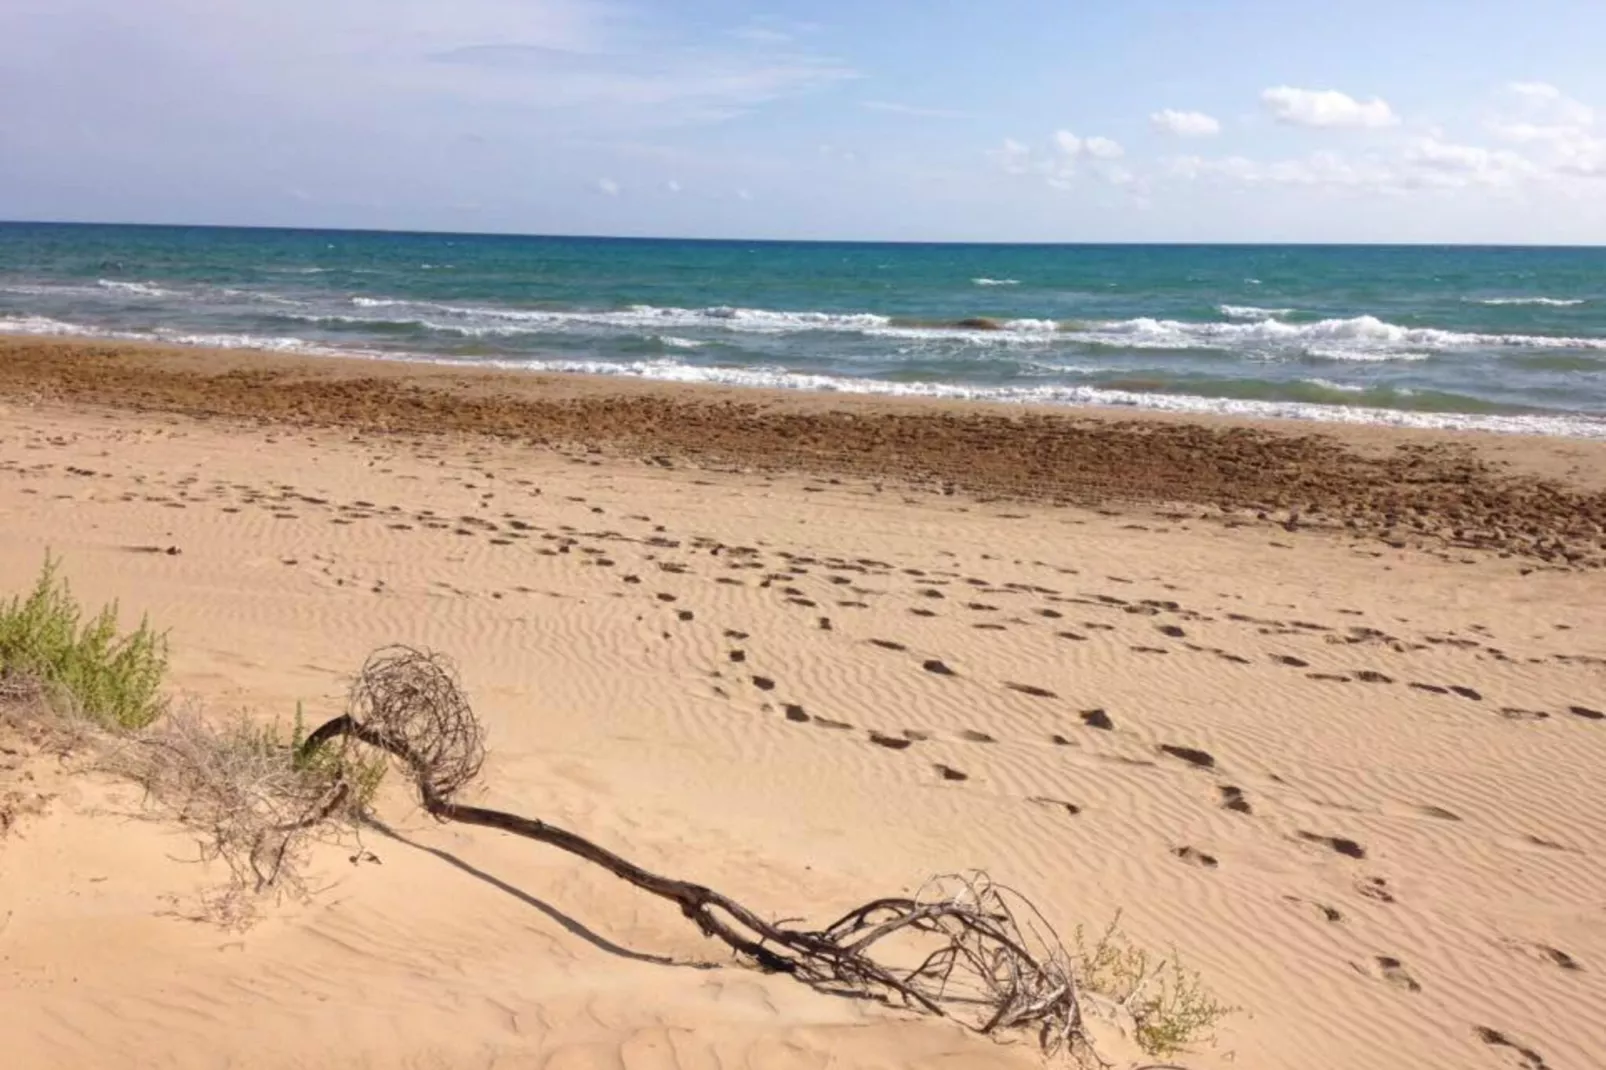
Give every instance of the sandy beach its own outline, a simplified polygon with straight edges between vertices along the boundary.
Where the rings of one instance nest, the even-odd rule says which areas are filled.
[[[1234,1012],[1183,1066],[1205,1068],[1585,1070],[1606,1064],[1606,447],[1605,442],[791,395],[407,364],[0,338],[0,595],[25,591],[49,551],[82,598],[171,629],[174,693],[220,715],[243,709],[266,721],[339,714],[349,678],[373,648],[400,641],[451,654],[491,735],[480,800],[574,829],[658,871],[713,885],[776,917],[828,918],[873,895],[911,891],[930,875],[979,868],[1029,895],[1063,934],[1120,923],[1140,946],[1178,954]],[[0,752],[0,789],[42,799],[0,836],[0,1050],[14,1067],[982,1068],[1044,1066],[1031,1043],[983,1040],[943,1021],[831,996],[736,965],[670,908],[567,856],[495,833],[432,823],[393,777],[360,844],[319,848],[307,897],[270,902],[243,932],[196,919],[196,900],[218,875],[197,862],[193,834],[144,808],[138,788],[12,744]]]

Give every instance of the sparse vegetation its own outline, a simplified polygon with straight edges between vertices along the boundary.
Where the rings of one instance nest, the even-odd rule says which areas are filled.
[[[447,660],[404,647],[376,652],[354,681],[348,713],[310,731],[300,703],[289,728],[239,715],[218,721],[187,705],[171,712],[160,690],[167,663],[167,640],[144,620],[132,634],[119,634],[115,604],[86,622],[54,559],[48,559],[32,592],[0,608],[0,699],[39,718],[71,711],[86,735],[100,742],[102,764],[143,785],[149,797],[199,834],[201,860],[223,862],[231,879],[206,897],[200,914],[225,926],[249,923],[263,894],[303,894],[305,857],[316,839],[341,837],[360,827],[391,761],[407,774],[426,810],[439,819],[493,828],[560,848],[604,868],[648,894],[673,901],[702,932],[762,969],[783,972],[822,989],[900,1003],[965,1022],[980,1032],[1030,1029],[1047,1052],[1064,1052],[1086,1064],[1106,1065],[1086,1028],[1092,1015],[1113,1020],[1149,1056],[1168,1057],[1212,1039],[1213,1028],[1234,1009],[1220,1004],[1174,956],[1155,957],[1126,940],[1115,922],[1089,947],[1078,928],[1074,953],[1064,947],[1030,901],[978,873],[937,878],[912,897],[875,898],[820,931],[771,922],[711,888],[654,874],[582,837],[533,819],[458,803],[454,797],[478,777],[484,758],[483,732]],[[885,951],[882,944],[896,935],[899,951]]]
[[[131,730],[143,728],[157,719],[166,707],[160,689],[166,672],[168,655],[166,635],[153,630],[145,619],[132,633],[120,634],[115,602],[84,623],[84,613],[66,581],[59,576],[57,561],[47,557],[36,584],[27,598],[15,597],[0,609],[0,679],[35,679],[50,700],[67,705],[104,727]]]
[[[1218,1003],[1175,958],[1155,959],[1123,939],[1114,923],[1090,950],[1078,939],[1079,954],[1070,954],[1030,900],[978,873],[935,877],[913,896],[877,897],[822,929],[800,928],[789,922],[772,922],[713,888],[652,873],[589,839],[539,820],[457,802],[455,797],[476,780],[484,761],[483,731],[447,658],[401,646],[373,653],[353,684],[348,713],[324,723],[304,738],[299,751],[310,759],[326,748],[338,748],[337,770],[364,750],[389,756],[411,781],[425,810],[437,819],[493,829],[555,847],[598,866],[646,894],[670,901],[703,933],[745,961],[824,990],[892,1003],[955,1019],[984,1034],[1031,1031],[1046,1054],[1066,1053],[1084,1065],[1108,1066],[1088,1030],[1089,1016],[1112,1017],[1148,1055],[1162,1057],[1210,1039],[1212,1028],[1232,1010]]]
[[[111,767],[142,785],[151,798],[199,833],[201,860],[218,860],[228,867],[231,880],[211,893],[205,913],[226,925],[249,921],[256,896],[266,893],[297,895],[304,891],[303,864],[313,841],[336,826],[352,824],[371,800],[385,772],[384,761],[362,756],[342,757],[336,749],[310,760],[298,758],[297,746],[304,733],[300,715],[288,735],[278,722],[267,726],[242,714],[221,720],[204,716],[192,707],[182,707],[128,740],[110,758]]]
[[[1083,986],[1130,1017],[1135,1040],[1147,1054],[1162,1057],[1184,1052],[1213,1039],[1214,1026],[1237,1009],[1218,1002],[1205,988],[1199,973],[1185,969],[1175,954],[1159,958],[1133,944],[1121,931],[1119,914],[1090,947],[1080,926],[1076,931],[1077,959]]]

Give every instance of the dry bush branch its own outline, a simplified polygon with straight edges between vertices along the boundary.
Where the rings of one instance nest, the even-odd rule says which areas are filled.
[[[149,730],[123,740],[105,759],[108,768],[141,784],[149,797],[172,811],[180,822],[201,832],[200,860],[220,861],[230,869],[230,882],[211,896],[205,914],[227,921],[242,922],[250,917],[250,901],[265,892],[304,894],[303,862],[320,827],[331,818],[350,817],[357,783],[343,755],[338,763],[313,764],[298,761],[288,742],[278,738],[276,729],[253,724],[242,715],[220,723],[203,717],[197,709],[189,707],[175,711]]]
[[[783,972],[820,988],[901,1004],[957,1020],[986,1035],[1021,1030],[1034,1032],[1045,1053],[1065,1052],[1097,1061],[1084,1026],[1082,1001],[1070,954],[1030,901],[980,874],[936,878],[913,896],[878,899],[858,907],[821,930],[767,922],[749,908],[706,886],[655,874],[577,834],[531,818],[456,802],[453,797],[472,781],[484,759],[483,734],[447,660],[403,646],[376,651],[353,684],[349,714],[323,724],[306,738],[300,755],[307,760],[332,743],[356,740],[391,754],[416,786],[424,809],[438,819],[496,829],[553,846],[599,866],[637,888],[676,904],[700,931],[765,969]]]

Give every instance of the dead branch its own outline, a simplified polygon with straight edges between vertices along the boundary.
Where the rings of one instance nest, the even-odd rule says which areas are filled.
[[[553,846],[599,866],[638,889],[676,904],[700,931],[767,970],[786,973],[820,988],[901,1004],[960,1021],[980,1033],[1033,1030],[1046,1053],[1090,1054],[1071,958],[1054,932],[1027,899],[979,874],[936,877],[913,896],[878,899],[857,907],[821,930],[767,922],[750,909],[707,886],[657,875],[581,836],[536,819],[455,802],[452,798],[476,777],[484,760],[483,732],[445,658],[406,647],[390,647],[372,655],[353,684],[349,712],[320,726],[303,742],[302,760],[335,740],[357,740],[392,756],[417,788],[424,809],[437,819],[496,829]]]

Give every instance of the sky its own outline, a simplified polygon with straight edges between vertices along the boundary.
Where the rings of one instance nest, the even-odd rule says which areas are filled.
[[[1599,0],[1121,0],[772,0],[5,0],[0,5],[0,219],[261,225],[603,235],[940,241],[1419,242],[1606,244],[1606,4]]]

